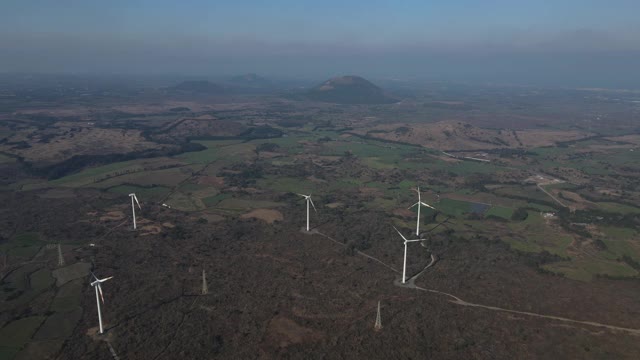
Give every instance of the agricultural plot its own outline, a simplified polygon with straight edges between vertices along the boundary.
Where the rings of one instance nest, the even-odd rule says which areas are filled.
[[[485,216],[493,216],[501,218],[508,220],[510,220],[512,215],[513,215],[514,209],[512,208],[500,206],[494,206],[496,205],[492,206],[485,212]]]
[[[640,262],[640,238],[629,238],[625,239],[602,239],[606,247],[606,251],[603,256],[611,260],[618,260],[626,256],[632,259],[637,262]]]
[[[97,183],[106,181],[111,178],[138,173],[144,173],[153,170],[165,167],[178,166],[184,165],[184,163],[171,158],[165,158],[140,159],[115,163],[83,170],[75,174],[70,175],[54,180],[48,182],[49,185],[57,186],[72,187],[92,186]],[[107,188],[114,185],[106,185]]]
[[[15,159],[12,157],[2,154],[0,154],[0,164],[5,163],[15,162]]]
[[[145,187],[162,186],[171,187],[176,185],[190,177],[195,172],[201,169],[201,166],[197,165],[190,166],[184,166],[158,170],[151,170],[118,176],[89,185],[90,187],[101,188],[109,188],[121,185],[137,185]]]
[[[624,204],[612,202],[598,202],[597,204],[599,207],[601,209],[608,212],[624,214],[640,214],[640,208]]]
[[[11,322],[5,326],[0,331],[0,355],[4,355],[11,359],[8,355],[15,354],[23,348],[29,341],[40,325],[41,325],[45,318],[41,316],[33,316],[29,317],[25,317]]]
[[[87,285],[84,279],[80,278],[66,283],[58,288],[56,295],[50,306],[50,311],[65,313],[73,310],[80,306],[81,302],[82,289]]]
[[[207,208],[214,207],[223,200],[231,197],[232,195],[228,193],[223,193],[212,196],[209,196],[202,199],[203,202]]]
[[[40,291],[48,288],[54,284],[55,280],[51,275],[51,273],[48,269],[44,268],[35,272],[30,275],[30,285],[32,289],[36,291]]]
[[[177,209],[177,210],[190,212],[195,211],[204,210],[206,207],[202,200],[198,198],[191,196],[179,191],[174,191],[165,202],[173,208]]]
[[[0,251],[8,255],[9,263],[13,263],[22,260],[28,260],[35,256],[45,243],[40,240],[40,234],[33,232],[23,233],[15,236],[14,238],[7,242],[0,243]]]
[[[500,196],[518,201],[518,200],[528,202],[527,206],[545,206],[545,208],[551,208],[544,204],[552,204],[553,200],[546,194],[539,189],[534,185],[521,186],[519,185],[507,185],[493,190],[493,193]]]
[[[490,205],[487,204],[470,202],[446,198],[440,200],[440,202],[435,205],[436,208],[446,214],[458,217],[462,217],[465,215],[473,213],[481,215],[485,213],[489,209]]]
[[[508,236],[502,239],[508,243],[514,248],[522,251],[533,252],[540,252],[545,250],[551,253],[564,257],[568,257],[567,248],[572,241],[572,237],[565,233],[561,233],[558,229],[546,224],[543,218],[538,212],[528,211],[528,215],[526,220],[518,222],[511,222],[506,225],[511,231],[512,236]]]
[[[284,204],[276,202],[247,199],[233,198],[227,198],[220,201],[216,206],[216,208],[235,210],[244,209],[272,208],[283,206]]]
[[[131,193],[135,193],[139,199],[143,202],[148,201],[157,201],[165,197],[165,195],[169,193],[170,188],[162,186],[157,186],[145,187],[130,185],[119,185],[109,189],[108,191],[119,194],[123,195],[127,195]]]
[[[577,259],[570,261],[557,262],[541,266],[548,271],[562,274],[568,278],[581,281],[591,281],[596,275],[605,275],[613,277],[633,277],[638,275],[638,271],[632,268],[623,262],[612,260],[586,259]]]
[[[238,161],[255,157],[255,145],[250,143],[240,142],[215,141],[198,141],[196,142],[208,148],[201,151],[185,153],[177,156],[175,158],[191,164],[199,164],[208,163],[216,161],[226,162],[234,161]]]
[[[306,181],[300,181],[300,179],[292,177],[282,177],[271,175],[269,175],[257,180],[256,185],[262,189],[267,189],[278,192],[284,193],[288,192],[305,193],[305,194],[315,191],[319,191],[315,184],[312,184]]]
[[[64,313],[56,313],[47,317],[47,318],[35,334],[33,339],[38,340],[65,339],[71,335],[75,327],[82,315],[82,309],[78,307],[71,311]]]

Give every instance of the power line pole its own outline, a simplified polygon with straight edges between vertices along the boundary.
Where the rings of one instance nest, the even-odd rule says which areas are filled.
[[[61,248],[61,246],[58,242],[57,250],[58,248],[58,266],[60,266],[60,267],[65,265],[65,263]]]
[[[376,320],[375,323],[374,328],[377,332],[378,331],[382,329],[381,318],[381,308],[380,301],[378,301],[377,312]]]
[[[202,295],[204,295],[208,294],[208,288],[206,278],[206,274],[204,269],[203,268],[202,275]]]

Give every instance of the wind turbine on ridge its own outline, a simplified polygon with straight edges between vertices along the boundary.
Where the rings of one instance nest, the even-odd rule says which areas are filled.
[[[136,195],[135,194],[135,193],[128,194],[131,198],[132,213],[133,219],[133,228],[135,231],[136,227],[137,229],[136,220],[135,210],[134,199],[137,204],[140,210],[141,210],[141,207]]]
[[[416,189],[412,189],[418,193],[418,202],[417,202],[408,208],[409,209],[410,209],[417,205],[417,217],[416,232],[416,236],[419,236],[420,213],[420,210],[422,206],[423,206],[436,210],[434,207],[428,204],[421,201],[421,196],[420,189],[418,186]]]
[[[103,293],[101,287],[101,283],[102,283],[113,278],[113,276],[102,279],[98,279],[92,271],[91,274],[95,280],[91,284],[95,289],[97,306],[99,321],[99,333],[103,335],[103,328],[101,312],[100,299],[104,305],[104,300]]]
[[[402,283],[405,284],[406,280],[406,271],[407,251],[407,244],[410,242],[414,242],[423,241],[426,239],[416,239],[408,240],[398,229],[394,227],[393,227],[403,239],[404,241],[404,255],[403,268],[402,279]]]
[[[311,194],[307,195],[301,194],[298,193],[297,195],[304,197],[306,201],[306,227],[306,231],[308,232],[310,228],[309,227],[309,221],[310,211],[309,204],[311,204],[312,205],[315,212],[317,212],[317,210],[311,199]]]

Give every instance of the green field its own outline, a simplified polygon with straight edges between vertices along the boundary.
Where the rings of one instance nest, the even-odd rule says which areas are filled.
[[[82,290],[85,285],[83,279],[76,279],[78,280],[70,281],[59,288],[50,306],[50,311],[61,312],[69,312],[80,306]]]
[[[509,220],[510,220],[512,215],[513,215],[514,209],[512,208],[500,206],[495,206],[495,205],[490,207],[488,211],[485,214],[485,216],[494,216]]]
[[[0,163],[6,163],[15,162],[15,159],[12,157],[7,156],[3,154],[0,154]]]
[[[33,316],[19,319],[9,323],[0,330],[0,347],[18,350],[22,348],[29,341],[45,318],[42,316]]]
[[[257,180],[257,187],[263,189],[269,189],[278,192],[290,192],[307,194],[315,190],[317,191],[317,184],[305,180],[301,182],[301,179],[292,177],[282,177],[271,175],[269,175]]]
[[[265,208],[272,208],[282,206],[284,205],[281,203],[270,201],[266,201],[247,199],[231,198],[227,198],[220,201],[216,206],[216,208],[227,209],[242,209]]]
[[[51,272],[47,269],[43,268],[31,274],[30,279],[30,284],[33,289],[37,291],[43,290],[49,288],[56,280],[51,276]]]
[[[130,176],[141,173],[143,176],[151,171],[160,167],[168,166],[185,165],[180,161],[169,158],[154,158],[150,159],[141,159],[126,161],[90,168],[55,180],[49,181],[49,185],[70,187],[93,186],[102,182],[102,187],[107,187],[120,184],[127,181],[120,178],[116,184],[109,182],[111,177],[115,177]]]
[[[108,191],[124,195],[128,195],[130,193],[135,193],[141,202],[148,201],[156,201],[162,199],[165,195],[169,193],[170,189],[162,186],[144,187],[129,185],[120,185],[109,189]]]
[[[553,272],[560,273],[568,278],[581,281],[590,281],[597,275],[607,275],[615,277],[633,277],[638,275],[638,272],[623,262],[592,259],[578,259],[580,260],[575,260],[546,264],[542,266],[545,269]]]
[[[600,202],[596,204],[604,211],[624,214],[640,214],[640,208],[624,204],[612,202]]]
[[[40,239],[39,233],[29,232],[17,235],[9,241],[7,242],[0,243],[0,251],[7,253],[12,263],[16,259],[30,259],[35,256],[44,244]]]
[[[109,188],[121,185],[131,185],[144,187],[161,186],[171,187],[176,185],[190,177],[195,172],[199,171],[202,167],[202,165],[191,165],[185,166],[155,170],[150,170],[117,176],[109,179],[88,185],[87,186],[98,188]]]
[[[47,318],[38,330],[34,337],[35,341],[36,340],[64,339],[72,335],[72,333],[76,325],[82,316],[82,309],[78,307],[71,311],[64,313],[56,313],[48,317]]]
[[[212,196],[206,197],[202,199],[206,207],[215,207],[219,202],[232,196],[232,194],[225,193],[221,193],[214,196]]]
[[[612,239],[616,239],[623,240],[630,239],[638,235],[638,233],[634,229],[619,227],[607,226],[603,226],[599,228],[606,236]]]
[[[196,142],[208,148],[202,151],[183,153],[174,158],[193,164],[201,164],[215,161],[228,162],[237,161],[243,159],[247,159],[255,156],[255,145],[250,143],[246,143],[235,141],[231,142],[225,141],[198,141]]]
[[[640,247],[638,246],[640,243],[640,239],[621,239],[617,240],[607,239],[602,240],[605,244],[607,248],[608,258],[612,260],[619,259],[626,255],[638,262],[640,262]]]
[[[183,211],[195,211],[204,210],[206,207],[204,203],[201,199],[193,197],[181,192],[177,191],[172,193],[166,201],[167,204],[173,208]]]
[[[438,210],[446,214],[451,215],[457,217],[462,217],[467,214],[474,212],[474,208],[477,206],[475,203],[459,200],[445,198],[440,200],[435,206]],[[480,204],[480,206],[485,206],[484,204]]]

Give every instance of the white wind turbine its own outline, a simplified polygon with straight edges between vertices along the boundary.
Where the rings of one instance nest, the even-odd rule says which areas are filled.
[[[141,208],[140,204],[134,192],[128,195],[131,197],[132,214],[133,218],[133,227],[134,231],[137,227],[136,224],[136,219],[135,210],[134,199],[138,206],[140,210]]]
[[[299,194],[297,195],[304,197],[306,201],[306,221],[307,219],[306,226],[306,230],[309,231],[309,221],[310,211],[309,204],[311,204],[316,212],[318,212],[317,211],[313,202],[311,199],[311,194],[307,195],[297,193]]]
[[[421,201],[421,196],[420,189],[418,186],[417,189],[413,189],[418,193],[418,202],[409,207],[408,209],[410,209],[417,205],[417,218],[416,231],[416,235],[419,236],[420,213],[420,210],[422,206],[423,206],[436,210],[434,207],[428,204]]]
[[[103,328],[101,312],[100,300],[102,300],[103,305],[104,304],[104,300],[103,293],[101,287],[101,283],[102,283],[112,278],[113,278],[113,276],[102,279],[98,279],[95,275],[96,274],[91,273],[91,274],[95,280],[91,284],[95,289],[97,306],[99,321],[99,333],[102,334],[103,332]]]
[[[404,241],[404,259],[403,264],[402,283],[404,284],[406,280],[406,270],[407,250],[407,244],[410,242],[414,242],[423,241],[426,239],[416,239],[410,240],[406,239],[394,225],[394,228],[403,239]]]

